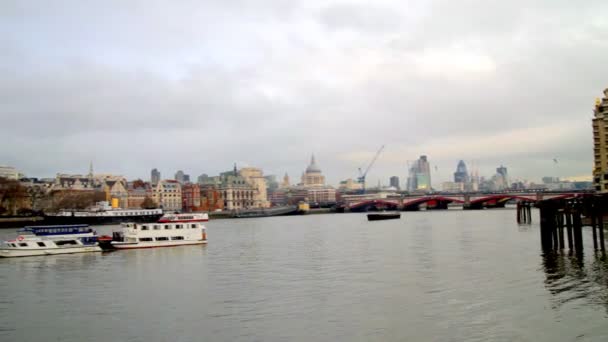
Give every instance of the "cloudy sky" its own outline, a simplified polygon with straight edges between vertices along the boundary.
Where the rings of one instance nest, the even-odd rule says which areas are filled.
[[[154,166],[169,178],[180,168],[194,176],[204,172],[212,175],[232,167],[233,163],[262,167],[266,173],[299,177],[313,152],[330,183],[357,176],[357,169],[367,163],[382,144],[387,147],[368,177],[373,184],[392,175],[406,176],[407,163],[425,153],[431,161],[435,186],[451,177],[459,159],[478,165],[480,174],[490,176],[501,163],[507,166],[511,177],[537,180],[546,175],[587,176],[592,170],[591,118],[593,102],[608,85],[608,1],[532,0],[337,1],[298,0],[94,1],[47,1],[5,0],[0,2],[0,164],[12,165],[31,176],[53,176],[57,172],[86,173],[91,159],[97,171],[146,178]]]

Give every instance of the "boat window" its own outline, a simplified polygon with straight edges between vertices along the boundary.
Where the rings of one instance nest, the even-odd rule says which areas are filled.
[[[161,226],[159,225],[155,225],[152,227],[156,230],[160,230],[161,228]]]
[[[27,247],[29,245],[26,243],[19,243],[19,246],[23,247]]]
[[[58,240],[60,241],[55,241],[55,243],[57,246],[70,245],[78,245],[78,243],[74,240]]]
[[[196,224],[192,224],[191,227],[191,228],[195,229],[193,228],[197,228]]]
[[[148,227],[144,225],[144,226],[141,227],[142,232],[144,230],[148,230]]]
[[[158,237],[157,236],[156,241],[166,241],[170,239],[167,237]]]
[[[153,239],[151,238],[139,238],[139,241],[146,242],[153,241]]]
[[[9,245],[12,247],[17,247],[16,244],[13,243]]]
[[[182,236],[175,236],[170,238],[172,239],[170,240],[184,240],[184,237]]]
[[[38,246],[42,247],[46,247],[45,243],[43,242],[37,242]]]
[[[171,229],[171,226],[170,225],[166,225],[165,224],[164,229]]]

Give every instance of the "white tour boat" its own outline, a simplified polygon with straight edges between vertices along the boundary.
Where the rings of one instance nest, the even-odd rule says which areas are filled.
[[[26,234],[19,235],[15,240],[4,241],[0,247],[0,257],[18,257],[77,253],[88,252],[99,252],[103,250],[99,246],[97,234],[87,225],[61,225],[57,226],[46,226],[26,227],[18,231]]]
[[[185,213],[179,214],[181,213],[169,214],[169,213],[162,216],[157,222],[163,223],[170,222],[208,222],[209,218],[207,213]]]
[[[143,248],[164,247],[205,244],[207,243],[206,228],[202,223],[208,218],[206,214],[175,214],[170,218],[162,219],[157,222],[145,223],[122,223],[122,232],[114,232],[112,237],[106,236],[101,237],[100,242],[103,249],[126,249]]]

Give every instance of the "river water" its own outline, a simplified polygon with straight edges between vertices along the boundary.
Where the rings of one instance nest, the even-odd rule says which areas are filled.
[[[564,252],[544,256],[540,250],[538,214],[534,213],[535,224],[516,225],[514,210],[465,211],[407,212],[398,220],[368,222],[364,214],[345,214],[222,220],[208,222],[209,245],[39,257],[0,259],[0,341],[608,341],[608,262],[594,254],[589,239],[590,231],[585,231],[585,256],[579,259]],[[2,230],[0,238],[14,237],[14,230]],[[98,233],[108,233],[112,227],[98,227]]]

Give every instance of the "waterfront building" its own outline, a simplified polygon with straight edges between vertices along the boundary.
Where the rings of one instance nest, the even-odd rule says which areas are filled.
[[[430,165],[426,155],[422,155],[419,159],[414,162],[410,168],[408,177],[407,186],[408,191],[428,191],[432,190],[431,185],[431,180]]]
[[[209,211],[224,210],[224,200],[222,196],[222,192],[220,191],[214,186],[200,185],[200,201],[201,205],[199,208],[195,208],[195,211]]]
[[[127,209],[133,209],[142,208],[144,204],[146,198],[154,199],[154,192],[151,183],[139,181],[127,182],[127,191],[128,195],[127,202]]]
[[[182,203],[181,186],[179,182],[175,180],[160,180],[157,185],[154,192],[156,203],[158,203],[160,207],[166,211],[181,211],[182,207]]]
[[[112,204],[112,207],[126,209],[128,206],[128,192],[126,188],[127,182],[125,178],[119,179],[104,179],[102,183],[102,189],[106,196],[106,201]]]
[[[593,180],[594,187],[596,191],[604,192],[608,192],[608,87],[604,91],[604,97],[601,99],[596,99],[594,110],[594,116],[592,120],[594,147],[594,157]]]
[[[268,194],[268,199],[271,204],[271,206],[282,206],[287,204],[288,194],[288,190],[286,189],[279,189],[272,192]]]
[[[155,168],[151,170],[151,184],[155,185],[160,181],[161,177],[161,173]]]
[[[22,177],[21,176],[17,169],[13,167],[9,166],[0,166],[0,178],[12,179],[13,180],[17,180]]]
[[[307,188],[307,197],[310,203],[316,203],[321,205],[331,203],[336,203],[336,190],[331,187],[325,186],[323,187]]]
[[[363,189],[363,184],[351,178],[342,181],[340,181],[339,188],[340,191],[350,192],[351,191],[359,191]]]
[[[311,161],[309,165],[302,176],[301,182],[302,186],[306,187],[325,186],[325,178],[321,171],[321,169],[317,166],[316,161],[314,155],[311,156]]]
[[[193,183],[182,185],[182,212],[188,212],[199,211],[197,210],[201,205],[201,189],[199,184]]]
[[[258,190],[258,189],[250,184],[244,177],[239,174],[239,173],[235,164],[233,171],[228,171],[220,174],[219,179],[220,183],[218,189],[221,193],[224,201],[224,208],[228,210],[251,208],[255,208],[256,203],[254,199]]]
[[[397,191],[400,190],[399,177],[397,176],[394,176],[390,177],[390,186],[395,188]]]
[[[254,193],[254,202],[253,207],[260,208],[266,208],[270,207],[267,197],[267,184],[263,172],[260,168],[250,167],[244,167],[239,170],[239,175],[245,179],[245,181],[256,189]]]

